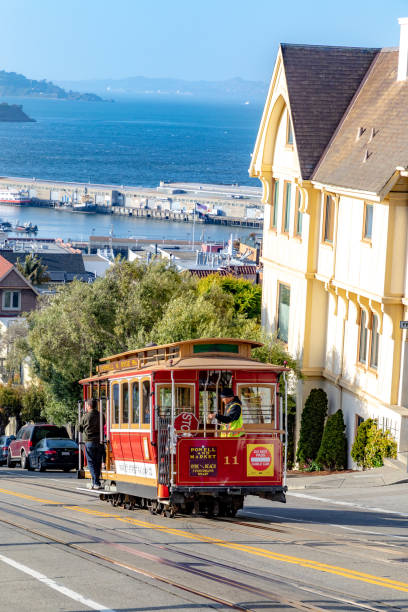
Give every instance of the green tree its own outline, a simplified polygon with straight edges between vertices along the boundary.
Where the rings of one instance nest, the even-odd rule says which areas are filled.
[[[378,428],[376,420],[372,419],[368,419],[361,423],[357,430],[356,437],[351,452],[351,456],[358,466],[364,469],[383,466],[383,458],[396,458],[397,454],[397,445],[391,434],[388,430],[384,432]]]
[[[34,285],[39,285],[48,282],[50,279],[47,273],[48,267],[42,263],[42,260],[35,254],[27,254],[23,262],[18,258],[16,262],[16,266],[19,272],[28,280]]]
[[[33,382],[31,385],[23,390],[21,404],[22,402],[21,418],[23,422],[33,421],[38,422],[41,418],[45,416],[46,396],[46,392],[42,385]]]
[[[328,403],[327,396],[324,390],[320,389],[312,389],[307,399],[302,413],[301,422],[300,434],[297,452],[297,460],[301,466],[305,466],[309,462],[315,460],[320,447],[327,410]]]
[[[233,299],[233,305],[237,314],[241,314],[250,319],[255,319],[260,322],[261,310],[262,289],[260,285],[255,285],[247,280],[230,276],[222,276],[218,274],[213,274],[201,279],[198,283],[198,293],[204,295],[211,291],[214,285],[218,286],[226,293],[230,294]]]
[[[316,462],[323,467],[330,469],[344,469],[347,464],[347,440],[345,434],[346,426],[344,422],[343,412],[340,408],[336,413],[328,417],[324,429],[321,444],[317,455]]]
[[[11,417],[16,417],[17,421],[17,426],[19,427],[21,423],[21,416],[20,416],[22,405],[22,388],[8,384],[6,385],[0,385],[0,419],[2,430],[7,426]]]

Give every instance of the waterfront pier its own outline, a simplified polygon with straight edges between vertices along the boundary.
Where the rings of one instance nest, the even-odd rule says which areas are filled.
[[[34,178],[8,177],[0,177],[0,188],[26,193],[31,200],[31,206],[52,207],[57,210],[86,213],[98,213],[140,217],[169,221],[206,223],[258,229],[263,227],[263,207],[261,203],[261,188],[233,185],[228,186],[187,183],[168,183],[162,182],[155,188],[118,185],[54,181]]]

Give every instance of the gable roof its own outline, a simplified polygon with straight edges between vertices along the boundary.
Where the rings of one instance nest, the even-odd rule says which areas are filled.
[[[86,274],[82,254],[64,253],[32,253],[38,256],[43,265],[47,266],[47,272],[65,272],[74,275]],[[28,253],[24,252],[16,252],[9,250],[0,250],[0,256],[1,256],[13,264],[15,264],[19,258],[23,262]]]
[[[8,260],[1,256],[0,257],[0,281],[5,277],[6,277],[9,272],[13,269],[13,264],[8,261]]]
[[[23,288],[28,288],[32,290],[36,295],[39,295],[37,289],[32,285],[28,279],[24,277],[16,267],[9,261],[5,258],[0,255],[0,283],[9,276],[12,271],[15,280],[16,276],[19,282],[20,280],[20,286]]]
[[[375,48],[326,46],[281,44],[281,49],[283,60],[296,145],[302,178],[306,180],[310,178],[343,116],[380,49]]]
[[[357,97],[353,102],[334,136],[313,177],[317,182],[379,194],[393,175],[398,166],[408,167],[408,122],[405,117],[408,106],[408,81],[397,81],[398,50],[390,49],[383,49],[374,63]],[[365,129],[361,137],[357,138],[359,128]]]

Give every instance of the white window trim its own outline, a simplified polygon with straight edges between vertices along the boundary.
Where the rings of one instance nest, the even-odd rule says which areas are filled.
[[[17,290],[9,290],[7,289],[2,291],[2,310],[13,311],[17,311],[21,310],[21,291]],[[18,295],[18,306],[16,307],[12,306],[6,306],[5,303],[5,299],[6,293],[10,293],[12,294],[17,293]],[[12,304],[13,300],[12,295],[11,298],[10,303]]]

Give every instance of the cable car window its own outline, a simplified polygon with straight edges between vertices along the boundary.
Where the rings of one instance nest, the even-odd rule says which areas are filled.
[[[121,383],[121,402],[122,412],[121,417],[122,415],[121,424],[127,425],[129,421],[129,387],[128,382]]]
[[[132,404],[131,423],[139,425],[139,413],[140,415],[139,406],[140,397],[139,386],[139,381],[136,381],[131,384],[131,396]]]
[[[194,412],[194,386],[182,385],[175,384],[175,412],[176,416],[182,412]],[[160,385],[158,389],[158,403],[159,415],[162,417],[171,415],[172,397],[172,389],[171,385]]]
[[[142,383],[142,424],[150,424],[150,380],[144,380]]]
[[[216,400],[217,396],[215,391],[209,390],[211,391],[201,391],[200,389],[199,396],[199,407],[200,421],[203,422],[204,420],[204,410],[206,406],[206,413],[218,412],[220,406],[218,406]]]
[[[120,403],[119,390],[119,386],[118,384],[114,384],[112,390],[113,402],[112,419],[112,423],[115,424],[119,424]]]
[[[242,403],[242,415],[244,423],[265,424],[270,424],[274,422],[275,400],[275,387],[263,385],[240,385],[239,390],[239,396]]]

